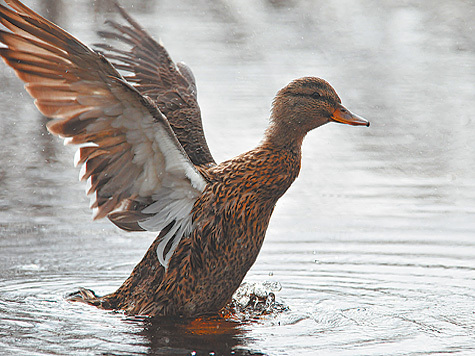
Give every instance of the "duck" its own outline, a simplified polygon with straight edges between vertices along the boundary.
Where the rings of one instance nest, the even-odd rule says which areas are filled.
[[[50,133],[64,139],[65,144],[78,145],[74,165],[81,166],[80,179],[85,181],[94,219],[107,218],[119,228],[128,231],[149,231],[159,233],[131,274],[115,292],[100,297],[88,289],[80,289],[71,298],[105,309],[119,310],[131,315],[193,318],[205,315],[217,315],[227,304],[258,256],[276,203],[296,179],[301,167],[301,148],[303,140],[309,131],[331,122],[356,126],[369,126],[369,122],[345,108],[333,87],[325,79],[309,76],[294,80],[278,91],[272,103],[269,123],[262,140],[254,149],[220,163],[214,161],[204,135],[194,75],[188,66],[173,61],[162,44],[154,40],[119,4],[115,5],[123,23],[108,21],[108,30],[98,32],[107,43],[98,44],[93,49],[17,0],[5,0],[6,5],[0,5],[0,21],[5,28],[0,30],[0,56],[24,83],[38,110],[49,119],[46,126]],[[117,48],[112,43],[128,46],[126,50]]]

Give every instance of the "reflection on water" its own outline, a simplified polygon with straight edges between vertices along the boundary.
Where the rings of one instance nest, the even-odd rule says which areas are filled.
[[[75,182],[78,172],[72,166],[72,150],[45,132],[45,120],[38,115],[18,80],[6,66],[0,66],[0,138],[0,354],[39,355],[43,354],[170,355],[198,354],[341,355],[369,355],[472,354],[475,350],[473,331],[475,327],[475,153],[473,115],[475,109],[474,4],[465,1],[433,2],[406,1],[383,3],[374,0],[346,1],[239,1],[220,2],[200,1],[134,1],[131,11],[154,36],[160,36],[176,60],[183,60],[194,69],[208,142],[218,162],[255,146],[262,136],[273,94],[290,80],[303,75],[317,75],[331,81],[347,107],[371,120],[370,129],[328,125],[310,133],[304,145],[303,169],[298,180],[278,204],[260,256],[246,278],[248,282],[278,281],[283,287],[276,297],[291,310],[247,323],[209,321],[199,324],[139,320],[64,301],[63,296],[83,285],[101,294],[116,290],[142,256],[155,236],[120,232],[106,222],[91,222],[83,187]],[[102,1],[43,1],[27,2],[89,44],[99,41],[95,32],[103,23],[108,6]]]

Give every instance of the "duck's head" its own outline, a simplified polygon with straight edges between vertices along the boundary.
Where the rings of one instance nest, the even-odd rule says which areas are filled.
[[[358,126],[369,126],[369,122],[357,115],[352,113],[341,104],[341,100],[330,84],[321,78],[311,77],[304,77],[293,81],[279,91],[274,99],[272,108],[271,123],[266,136],[271,136],[288,141],[290,136],[300,140],[311,130],[329,122],[334,122]]]

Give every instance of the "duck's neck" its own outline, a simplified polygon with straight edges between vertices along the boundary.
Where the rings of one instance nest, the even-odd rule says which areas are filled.
[[[265,132],[263,141],[263,145],[273,147],[280,149],[288,149],[300,151],[303,140],[307,132],[303,132],[303,131],[293,123],[297,122],[291,119],[287,120],[279,120],[277,121],[271,117],[269,125]]]

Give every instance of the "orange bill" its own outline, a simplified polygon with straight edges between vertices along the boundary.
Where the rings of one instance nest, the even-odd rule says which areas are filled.
[[[333,113],[331,117],[331,120],[335,122],[357,126],[370,126],[370,122],[361,117],[351,112],[342,105],[340,104],[339,103],[337,108]]]

